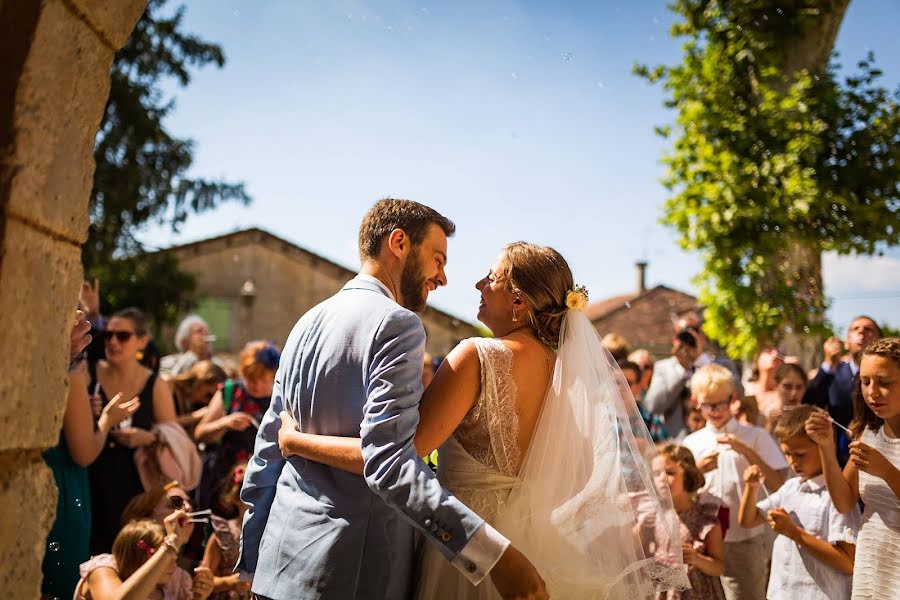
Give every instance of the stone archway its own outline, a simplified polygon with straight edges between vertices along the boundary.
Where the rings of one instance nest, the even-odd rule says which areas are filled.
[[[4,598],[38,598],[45,541],[56,510],[56,487],[51,473],[41,459],[41,451],[57,443],[65,401],[68,333],[82,277],[81,246],[87,236],[87,208],[94,168],[92,149],[109,91],[109,71],[115,51],[124,45],[143,10],[147,0],[0,0],[0,314],[3,320],[0,335],[0,571],[0,589]]]

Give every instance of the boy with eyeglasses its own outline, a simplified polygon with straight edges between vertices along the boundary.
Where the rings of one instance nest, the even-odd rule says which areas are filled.
[[[705,474],[706,484],[702,490],[720,499],[728,514],[728,524],[724,539],[726,570],[721,579],[727,600],[764,600],[766,591],[768,554],[764,526],[747,529],[739,527],[738,519],[743,486],[743,473],[751,465],[756,465],[764,475],[768,493],[779,489],[789,466],[775,441],[763,428],[739,423],[731,414],[730,405],[737,397],[734,386],[732,373],[726,368],[716,364],[709,364],[697,370],[691,380],[691,399],[699,408],[706,421],[705,427],[687,436],[683,443],[693,454],[698,466]]]

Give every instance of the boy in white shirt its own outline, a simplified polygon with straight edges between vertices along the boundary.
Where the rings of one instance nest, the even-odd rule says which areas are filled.
[[[757,493],[762,475],[759,467],[749,466],[744,475],[745,485],[741,502],[739,520],[741,527],[753,527],[768,523],[778,535],[772,554],[772,569],[766,597],[770,600],[828,600],[838,598],[850,598],[856,535],[861,517],[857,505],[848,514],[842,514],[834,507],[824,482],[823,468],[817,445],[806,435],[805,424],[810,414],[817,409],[806,404],[785,412],[775,429],[775,433],[791,467],[799,476],[787,481],[780,489],[757,503]]]
[[[760,526],[748,529],[741,528],[737,522],[743,487],[743,473],[751,465],[757,466],[765,477],[769,492],[779,488],[787,471],[787,464],[775,440],[762,428],[739,423],[732,416],[730,409],[732,402],[737,401],[732,374],[728,369],[716,364],[709,364],[698,369],[691,378],[692,400],[700,409],[707,422],[705,427],[687,436],[682,443],[693,453],[699,467],[706,477],[705,491],[721,500],[728,511],[729,521],[724,540],[726,569],[721,579],[727,600],[761,600],[765,599],[768,554],[764,527]]]

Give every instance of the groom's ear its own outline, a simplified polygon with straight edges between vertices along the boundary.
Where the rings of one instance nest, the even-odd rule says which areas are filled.
[[[391,231],[387,239],[388,250],[397,258],[400,259],[404,259],[411,249],[411,240],[404,230],[398,228]]]

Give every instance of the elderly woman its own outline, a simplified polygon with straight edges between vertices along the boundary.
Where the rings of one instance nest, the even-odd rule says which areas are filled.
[[[143,314],[137,308],[128,308],[116,313],[109,319],[104,335],[106,359],[98,362],[95,373],[90,385],[92,392],[99,396],[101,405],[106,405],[119,394],[126,399],[139,398],[140,406],[132,416],[109,433],[110,439],[89,469],[92,506],[92,523],[91,554],[108,553],[119,530],[122,511],[131,498],[145,491],[135,462],[135,450],[158,443],[157,435],[152,431],[154,424],[173,421],[176,417],[173,400],[168,386],[151,371],[142,365],[138,359],[148,340],[146,323]]]
[[[274,345],[263,340],[247,343],[240,355],[239,364],[241,380],[227,380],[212,399],[205,414],[195,428],[194,436],[197,441],[207,444],[209,451],[204,462],[200,485],[195,492],[199,508],[209,508],[219,494],[221,482],[236,463],[246,461],[252,455],[258,426],[270,403],[275,374],[280,358],[280,353]]]
[[[161,361],[160,372],[168,377],[174,377],[186,371],[199,361],[204,360],[214,360],[211,343],[215,338],[210,332],[207,322],[200,315],[192,314],[184,318],[177,327],[174,340],[175,346],[178,353],[166,356]]]

